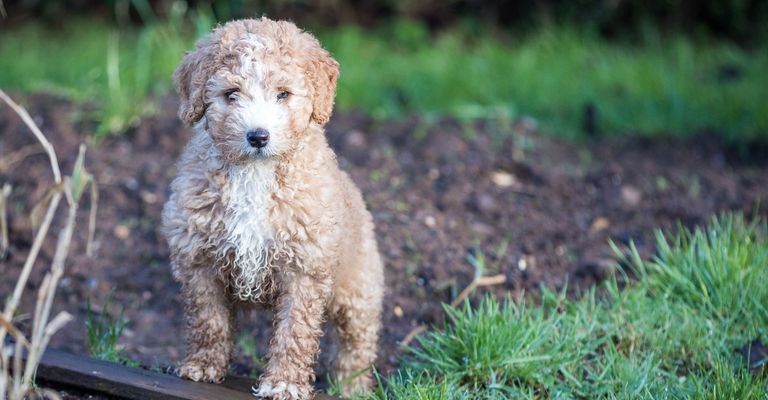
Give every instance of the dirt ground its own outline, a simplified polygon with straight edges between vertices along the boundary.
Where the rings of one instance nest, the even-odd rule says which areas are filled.
[[[567,142],[539,132],[534,120],[522,119],[507,127],[490,121],[467,125],[448,119],[426,128],[417,119],[382,123],[358,114],[337,114],[327,128],[329,141],[339,156],[340,163],[362,190],[375,219],[380,248],[386,263],[387,294],[378,368],[385,373],[393,370],[403,353],[398,344],[413,327],[442,321],[441,303],[450,301],[472,280],[474,268],[467,258],[484,255],[488,274],[506,274],[507,282],[489,289],[498,295],[517,297],[545,285],[559,290],[566,285],[574,293],[610,275],[615,257],[607,244],[609,238],[622,245],[634,240],[644,257],[653,255],[653,229],[698,225],[723,209],[766,215],[768,194],[768,157],[738,155],[713,136],[701,135],[686,140],[629,138],[605,139],[582,143]],[[157,114],[126,134],[89,145],[85,163],[98,180],[99,195],[95,258],[85,257],[86,209],[80,214],[78,234],[57,296],[56,309],[70,312],[77,318],[55,337],[51,346],[84,354],[86,300],[101,306],[112,291],[112,309],[123,309],[128,325],[121,342],[127,354],[147,366],[173,365],[183,357],[183,318],[178,285],[171,279],[166,245],[157,228],[175,160],[190,134],[175,117],[176,101],[170,97],[157,106]],[[7,166],[10,154],[36,142],[8,107],[0,107],[0,181],[13,185],[9,208],[11,250],[0,266],[0,298],[10,293],[31,242],[30,208],[42,198],[52,179],[47,160],[40,152]],[[18,96],[57,149],[64,171],[70,171],[79,145],[90,138],[95,126],[82,120],[83,111],[64,100],[46,95]],[[241,316],[241,335],[253,335],[262,354],[271,328],[269,312]],[[23,311],[30,312],[34,292],[53,253],[54,241],[48,240],[30,282]],[[239,355],[236,370],[247,372],[251,364]]]

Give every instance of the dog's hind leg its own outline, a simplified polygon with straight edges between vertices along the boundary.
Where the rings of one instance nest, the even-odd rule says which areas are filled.
[[[177,278],[181,280],[187,321],[187,356],[179,370],[179,375],[194,381],[219,382],[223,379],[227,372],[233,345],[232,337],[233,325],[233,316],[232,305],[227,298],[224,286],[213,269],[205,267],[193,267],[179,270]]]

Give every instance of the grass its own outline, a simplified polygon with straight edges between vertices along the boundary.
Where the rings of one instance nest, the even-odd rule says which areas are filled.
[[[0,42],[0,55],[6,60],[14,60],[0,64],[0,87],[32,92],[45,91],[63,95],[81,103],[89,103],[97,108],[94,113],[74,116],[98,122],[96,134],[100,136],[111,133],[119,133],[138,124],[141,118],[153,115],[158,112],[154,100],[172,90],[171,75],[182,54],[193,46],[194,37],[208,31],[214,23],[203,15],[196,16],[190,25],[182,15],[182,10],[176,10],[166,22],[151,24],[142,29],[116,29],[94,21],[79,21],[69,24],[60,31],[52,31],[31,23],[15,30],[4,32]]]
[[[637,279],[623,288],[615,278],[577,300],[544,289],[539,304],[508,299],[500,303],[488,297],[477,306],[447,307],[449,321],[444,328],[421,337],[399,373],[387,379],[372,399],[495,399],[512,398],[535,399],[634,399],[638,398],[673,399],[735,398],[768,399],[768,375],[754,376],[745,366],[737,350],[754,339],[768,341],[768,227],[764,221],[745,222],[740,216],[725,215],[711,221],[708,226],[669,237],[661,233],[657,235],[659,254],[654,261],[642,261],[634,248],[622,253]]]
[[[650,38],[642,45],[615,43],[576,29],[549,27],[528,35],[513,38],[509,34],[469,33],[456,30],[432,36],[421,24],[399,21],[374,31],[366,31],[354,26],[316,32],[343,66],[338,91],[338,107],[343,110],[359,109],[381,119],[400,118],[417,112],[428,121],[447,114],[468,121],[479,118],[499,118],[507,120],[524,115],[533,116],[549,131],[570,137],[581,137],[585,107],[591,105],[596,111],[595,128],[605,134],[686,134],[711,129],[731,138],[768,136],[768,105],[763,101],[768,95],[768,53],[764,46],[748,51],[717,41],[695,41],[680,37]],[[118,30],[94,21],[74,21],[61,32],[53,32],[34,24],[4,33],[0,40],[0,59],[14,61],[0,64],[0,87],[29,91],[50,90],[98,105],[96,115],[86,117],[99,121],[99,133],[119,132],[137,123],[140,118],[157,111],[151,100],[171,89],[170,75],[184,50],[191,48],[194,37],[208,31],[214,22],[204,14],[186,15],[182,6],[167,21],[152,23],[140,30]]]
[[[87,334],[87,340],[86,345],[88,353],[94,358],[135,367],[140,366],[137,361],[129,359],[124,352],[118,345],[118,342],[128,321],[123,318],[123,312],[116,318],[109,312],[110,300],[108,297],[100,313],[96,316],[91,307],[90,301],[87,304],[87,317],[85,323]]]
[[[493,39],[486,36],[468,38],[455,32],[448,32],[433,39],[418,25],[402,24],[389,31],[372,35],[355,28],[348,28],[323,36],[324,42],[342,62],[343,72],[339,90],[339,104],[344,108],[359,107],[383,118],[397,117],[414,111],[429,114],[447,113],[462,119],[530,115],[539,120],[544,127],[557,133],[573,137],[581,134],[584,109],[588,103],[596,106],[598,129],[605,133],[635,132],[645,134],[671,133],[682,134],[713,128],[728,136],[750,135],[768,132],[768,107],[761,100],[768,92],[768,84],[762,71],[768,70],[768,57],[765,52],[752,54],[722,43],[697,44],[685,38],[651,39],[643,46],[611,43],[590,34],[562,28],[545,29],[526,37]],[[722,67],[736,67],[743,74],[739,80],[721,83],[717,77]]]

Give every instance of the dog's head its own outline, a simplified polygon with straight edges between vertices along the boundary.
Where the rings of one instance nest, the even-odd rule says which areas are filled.
[[[224,157],[234,162],[241,162],[261,157],[281,156],[298,145],[310,124],[324,125],[331,116],[340,66],[311,34],[302,31],[290,22],[263,19],[232,21],[218,28],[197,43],[197,48],[186,55],[174,73],[177,90],[181,98],[179,115],[183,122],[190,126],[200,123],[211,136]]]

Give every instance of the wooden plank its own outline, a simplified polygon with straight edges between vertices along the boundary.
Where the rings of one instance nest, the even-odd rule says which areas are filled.
[[[216,399],[239,400],[252,400],[256,398],[250,393],[250,387],[256,380],[243,377],[227,377],[222,384],[199,383],[181,379],[175,376],[137,368],[133,368],[118,364],[76,355],[53,349],[47,349],[42,357],[36,377],[43,380],[128,399],[145,400],[207,400]],[[333,400],[338,398],[317,394],[316,400]]]
[[[231,389],[223,386],[187,381],[174,376],[137,368],[131,368],[119,364],[77,356],[57,350],[49,349],[45,353],[39,366],[37,376],[41,379],[131,399],[142,399],[153,400],[157,399],[182,400],[206,400],[213,399],[254,400],[251,394]]]

